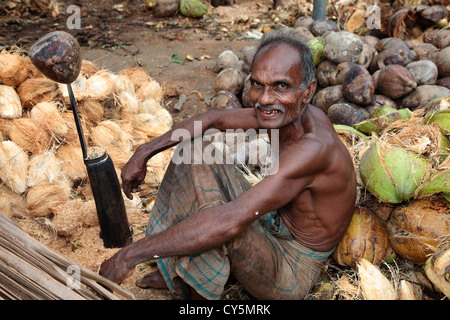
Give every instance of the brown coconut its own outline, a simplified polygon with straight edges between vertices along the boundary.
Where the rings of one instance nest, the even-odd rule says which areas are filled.
[[[27,69],[22,57],[19,54],[10,52],[3,50],[0,54],[0,82],[6,85],[13,86],[17,86],[27,79],[28,74]]]
[[[422,199],[414,200],[407,204],[396,207],[392,213],[387,224],[389,235],[389,240],[392,247],[399,256],[414,263],[420,264],[425,263],[429,256],[438,250],[439,247],[448,239],[450,227],[450,203],[445,200],[442,196],[434,196]]]
[[[8,133],[9,137],[13,141],[18,145],[25,150],[35,154],[43,153],[50,147],[49,145],[51,140],[49,135],[34,119],[26,117],[22,117],[24,118],[13,119],[10,129]]]
[[[25,202],[23,196],[10,189],[9,187],[3,184],[4,185],[0,185],[0,212],[4,214],[10,218],[17,217],[21,218],[27,215],[27,211]]]
[[[397,99],[410,93],[417,87],[417,84],[414,77],[410,71],[406,67],[399,65],[393,64],[382,68],[378,77],[377,85],[377,89],[379,93],[393,99]]]
[[[142,68],[133,68],[131,69],[124,69],[122,70],[117,74],[127,76],[133,84],[136,91],[137,90],[138,90],[142,84],[153,80],[151,78]]]
[[[30,78],[26,80],[18,87],[17,92],[24,108],[31,108],[35,105],[40,102],[50,102],[58,96],[59,92],[57,83],[49,79],[45,78]]]
[[[58,108],[58,105],[54,102],[43,102],[36,104],[30,112],[31,118],[35,120],[50,136],[54,136],[56,139],[60,140],[68,134],[69,129]]]
[[[406,67],[412,74],[416,81],[418,86],[423,85],[434,85],[438,77],[438,71],[437,67],[433,61],[427,60],[420,60],[409,63]]]
[[[130,136],[121,128],[117,122],[110,120],[106,120],[97,124],[91,131],[91,135],[90,135],[93,145],[107,148],[112,147],[116,147],[120,149],[126,153],[130,152],[132,148],[132,141]]]
[[[418,108],[424,107],[427,103],[436,98],[450,96],[450,90],[445,87],[434,85],[421,85],[416,88],[413,92],[403,98],[402,102],[402,106],[411,110],[414,110]]]
[[[358,105],[353,103],[344,102],[342,103],[338,103],[331,105],[328,109],[327,115],[330,120],[333,124],[341,124],[350,126],[368,119],[370,116],[369,112],[364,108]]]
[[[437,80],[435,84],[439,86],[442,86],[448,88],[446,89],[450,89],[450,76],[446,77],[445,77]]]
[[[430,43],[437,47],[437,48],[442,49],[447,47],[450,46],[450,30],[446,29],[432,29],[425,31],[423,34],[423,41],[426,43]]]
[[[242,106],[238,98],[233,93],[223,90],[219,91],[213,99],[211,104],[211,108],[215,110],[225,110],[229,109],[242,108]]]
[[[342,84],[343,88],[343,94],[346,99],[351,102],[361,105],[367,105],[372,102],[372,98],[374,94],[375,89],[374,85],[374,81],[372,77],[368,71],[364,67],[357,64],[351,63],[352,64],[349,69],[345,74],[344,79]]]
[[[100,100],[108,98],[113,92],[115,81],[115,75],[111,73],[106,70],[100,70],[95,74],[89,77],[86,81],[86,96],[92,98]]]
[[[217,73],[227,68],[232,68],[241,69],[242,67],[243,61],[240,61],[239,58],[233,51],[229,50],[224,50],[218,57],[213,71]]]
[[[18,118],[22,116],[22,107],[20,99],[16,91],[12,86],[4,85],[0,85],[0,117],[5,118]]]
[[[170,128],[166,124],[159,120],[156,116],[152,114],[142,113],[134,116],[133,127],[133,139],[137,145],[147,142],[156,138],[162,135],[167,132]]]
[[[67,134],[64,138],[66,142],[80,147],[80,143],[78,134],[74,118],[73,112],[69,111],[67,111],[62,113],[62,117],[65,121],[65,122],[69,129]],[[89,130],[90,126],[89,122],[85,120],[83,116],[81,114],[80,118],[83,134],[85,140],[88,144],[89,134]]]
[[[379,218],[369,209],[365,207],[358,206],[355,210],[346,232],[338,245],[332,255],[333,260],[340,265],[355,267],[358,260],[363,258],[375,265],[380,265],[388,253],[389,246],[388,231],[384,222]]]
[[[70,199],[70,194],[71,188],[68,183],[52,182],[42,182],[28,189],[26,196],[26,201],[27,207],[30,213],[34,217],[41,217],[49,215],[51,213],[50,208],[54,206],[65,202]]]
[[[450,46],[445,48],[438,51],[434,51],[429,53],[428,55],[428,59],[434,62],[436,65],[438,69],[438,77],[441,78],[445,77],[450,76]]]
[[[317,92],[313,100],[313,104],[322,110],[327,113],[330,106],[334,104],[346,102],[343,92],[343,85],[336,85],[334,86],[330,86],[323,89]]]
[[[332,74],[336,71],[337,65],[331,61],[327,60],[326,60],[322,62],[317,66],[316,75],[317,81],[319,86],[324,88],[330,86],[331,84],[330,78]]]
[[[26,174],[28,166],[28,154],[18,145],[12,141],[7,141],[0,142],[0,178],[6,185],[17,193],[21,194],[25,192],[27,188],[27,178]]]
[[[217,76],[214,83],[214,91],[217,93],[223,90],[228,91],[236,95],[240,93],[243,88],[245,77],[242,71],[232,68],[228,68],[221,71]]]
[[[74,181],[79,179],[83,179],[87,177],[87,172],[86,167],[84,164],[82,151],[80,146],[67,143],[60,146],[56,151],[55,155],[59,162],[61,168],[64,173]]]

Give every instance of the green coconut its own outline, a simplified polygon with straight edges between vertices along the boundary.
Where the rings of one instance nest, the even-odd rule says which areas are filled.
[[[368,134],[374,133],[378,135],[391,123],[396,121],[401,120],[407,119],[411,117],[411,112],[408,108],[398,110],[389,106],[384,106],[386,107],[376,109],[380,109],[378,113],[374,113],[371,119],[366,120],[356,124],[353,127],[363,133]],[[394,112],[390,112],[390,108],[394,109]]]
[[[373,113],[371,118],[376,118],[390,114],[398,111],[397,109],[389,105],[384,105],[384,106],[376,108],[374,112]]]
[[[387,144],[383,144],[379,141],[374,141],[361,158],[359,168],[362,181],[365,188],[378,198],[380,201],[390,203],[400,203],[408,200],[413,196],[416,189],[421,183],[425,177],[431,164],[423,157],[411,151],[398,147]]]
[[[315,38],[309,41],[308,42],[308,46],[310,49],[313,55],[313,61],[315,66],[319,65],[320,63],[326,59],[326,57],[323,52],[325,45],[325,39],[322,37],[315,37]]]
[[[197,0],[181,0],[179,9],[182,15],[183,15],[190,18],[200,18],[205,14],[207,13],[207,8],[201,1]]]
[[[342,132],[343,133],[348,133],[356,135],[360,137],[361,138],[367,138],[367,135],[350,126],[344,125],[334,124],[333,126],[336,132],[338,133]]]
[[[424,198],[430,196],[434,194],[441,193],[447,200],[450,196],[450,169],[446,169],[444,170],[440,170],[434,173],[416,189],[415,194],[415,198]]]
[[[440,126],[441,129],[445,134],[450,135],[450,109],[443,109],[445,110],[441,110],[434,112],[432,111],[427,113],[427,114],[425,118],[426,123],[434,123]]]

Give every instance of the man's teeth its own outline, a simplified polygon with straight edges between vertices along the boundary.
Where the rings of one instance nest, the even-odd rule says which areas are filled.
[[[268,114],[278,113],[278,110],[262,110],[263,113]]]

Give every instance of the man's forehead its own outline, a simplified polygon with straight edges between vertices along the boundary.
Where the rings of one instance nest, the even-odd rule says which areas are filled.
[[[285,74],[294,69],[300,68],[300,54],[298,50],[290,45],[285,43],[275,43],[261,49],[255,57],[252,73],[256,73],[261,72],[273,74]],[[297,73],[302,71],[298,69],[294,72]]]

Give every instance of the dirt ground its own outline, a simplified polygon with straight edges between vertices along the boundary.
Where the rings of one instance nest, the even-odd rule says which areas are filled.
[[[225,50],[231,50],[239,55],[242,47],[256,44],[257,38],[248,36],[247,31],[261,31],[274,26],[272,4],[272,0],[238,0],[234,6],[214,8],[208,4],[208,13],[201,19],[189,19],[178,13],[168,18],[155,18],[151,9],[147,8],[143,0],[116,1],[106,0],[97,2],[78,0],[58,0],[58,11],[46,10],[38,7],[35,3],[45,3],[45,1],[5,1],[0,3],[0,50],[18,47],[26,54],[29,48],[38,38],[51,31],[60,30],[68,31],[78,39],[82,48],[82,58],[90,61],[99,67],[116,73],[123,69],[141,67],[154,79],[160,83],[166,93],[162,103],[173,116],[174,124],[209,110],[211,100],[214,96],[214,80],[216,76],[214,69],[218,55]],[[134,294],[136,299],[165,300],[173,299],[166,289],[142,290],[135,286],[135,281],[149,271],[154,270],[154,266],[143,265],[136,269],[135,273],[122,285]],[[66,11],[71,4],[81,9],[81,29],[67,29],[67,22],[70,16]],[[282,11],[285,21],[295,21],[295,17],[311,8],[311,3],[298,11]],[[188,97],[180,111],[174,108],[182,92]]]

